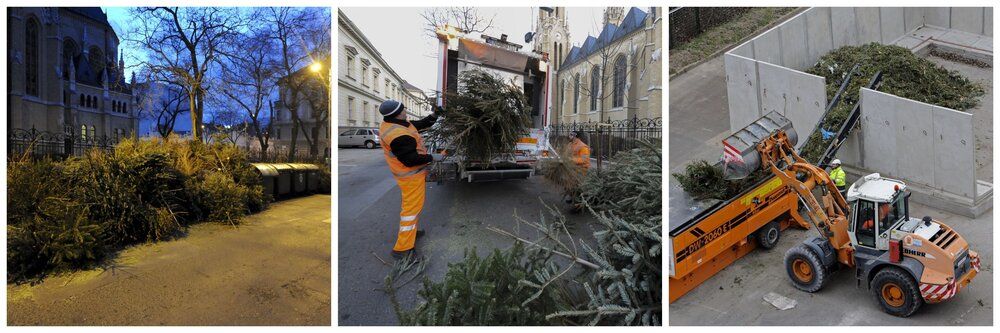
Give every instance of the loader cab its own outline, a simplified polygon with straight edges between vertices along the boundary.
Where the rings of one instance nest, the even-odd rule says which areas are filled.
[[[876,173],[863,177],[848,190],[848,200],[851,208],[850,215],[849,234],[852,245],[879,250],[888,250],[891,231],[909,219],[908,202],[909,194],[905,189],[905,184],[897,180],[885,178]]]

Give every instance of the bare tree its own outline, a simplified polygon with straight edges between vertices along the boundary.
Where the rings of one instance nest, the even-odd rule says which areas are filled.
[[[430,36],[436,38],[436,30],[441,27],[447,24],[468,33],[483,33],[492,28],[496,14],[488,18],[480,14],[479,9],[475,7],[439,7],[425,10],[421,15],[425,22],[425,32]]]
[[[268,152],[270,136],[267,108],[276,82],[279,69],[275,55],[276,45],[272,39],[272,32],[269,27],[263,24],[251,24],[248,30],[238,35],[219,52],[224,55],[221,60],[221,72],[218,89],[222,97],[225,110],[240,110],[245,117],[247,131],[255,137],[263,153]],[[251,17],[260,17],[260,11],[255,11]]]
[[[282,77],[279,95],[283,105],[289,110],[293,123],[290,140],[289,160],[294,159],[300,131],[303,127],[302,115],[299,114],[302,93],[309,80],[301,78],[311,73],[299,71],[316,60],[316,55],[330,50],[330,15],[317,8],[305,8],[271,7],[263,18],[273,27],[272,37],[278,45],[279,50],[278,73]],[[314,156],[318,154],[314,142],[316,138],[310,135],[309,131],[303,131],[304,136],[310,148],[310,154]],[[316,44],[325,40],[325,43]]]
[[[182,114],[189,111],[188,95],[182,86],[152,81],[139,84],[135,91],[138,101],[138,111],[140,116],[144,119],[149,119],[155,121],[155,129],[160,136],[166,139],[171,135],[178,119]]]
[[[219,56],[218,51],[224,41],[239,30],[242,19],[235,8],[213,7],[140,7],[132,10],[134,21],[133,27],[126,35],[125,41],[133,43],[146,50],[147,59],[137,59],[140,65],[150,71],[155,81],[168,82],[182,86],[187,93],[192,126],[192,135],[201,141],[206,93],[207,74]]]

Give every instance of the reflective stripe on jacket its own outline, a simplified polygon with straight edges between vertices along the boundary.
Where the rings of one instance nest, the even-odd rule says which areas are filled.
[[[422,138],[417,129],[411,123],[407,126],[403,126],[399,124],[383,121],[380,126],[380,140],[386,161],[391,171],[395,177],[404,177],[416,174],[424,170],[427,164],[408,167],[398,160],[391,150],[390,146],[393,140],[402,136],[408,136],[413,137],[416,141],[417,145],[416,149],[419,154],[427,154]]]

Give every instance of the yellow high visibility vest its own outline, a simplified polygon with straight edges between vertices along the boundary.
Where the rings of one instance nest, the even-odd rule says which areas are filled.
[[[830,177],[833,181],[835,186],[841,187],[846,185],[846,174],[842,168],[843,167],[838,167],[830,170]]]

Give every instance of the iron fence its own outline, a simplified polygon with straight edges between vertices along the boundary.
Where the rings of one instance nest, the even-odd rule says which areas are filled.
[[[307,151],[301,150],[297,151],[290,156],[288,150],[278,150],[270,149],[267,151],[262,151],[258,149],[249,149],[247,153],[250,161],[256,163],[307,163],[323,165],[330,165],[330,157],[325,154],[320,153],[315,155],[311,154]]]
[[[552,144],[559,145],[568,141],[568,134],[573,131],[583,132],[581,139],[591,147],[591,157],[597,159],[599,165],[602,160],[609,159],[619,152],[633,149],[638,147],[641,140],[662,140],[662,118],[642,118],[634,117],[629,119],[617,120],[609,120],[605,122],[595,122],[554,124],[549,126],[549,139]]]
[[[34,128],[28,129],[15,129],[9,131],[7,137],[8,148],[7,153],[10,160],[15,157],[27,156],[33,158],[47,157],[58,159],[63,159],[73,156],[79,156],[92,149],[97,149],[109,151],[124,137],[116,136],[98,136],[85,133],[77,133],[73,130],[68,128],[66,132],[58,133],[38,130]]]
[[[670,9],[669,14],[669,48],[672,49],[690,40],[709,29],[727,22],[747,12],[752,7],[675,7]]]

